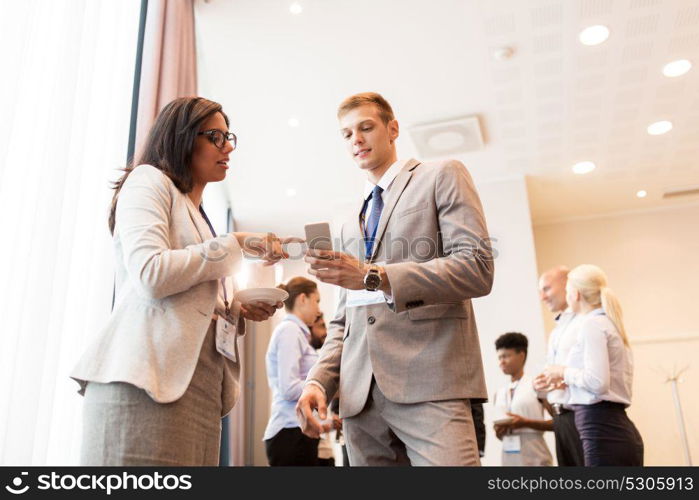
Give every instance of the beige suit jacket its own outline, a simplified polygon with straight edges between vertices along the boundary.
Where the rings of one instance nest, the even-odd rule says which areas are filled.
[[[105,326],[90,343],[71,375],[80,385],[81,395],[89,381],[104,383],[117,381],[130,383],[145,390],[156,402],[167,403],[179,399],[188,387],[194,372],[202,345],[215,309],[221,278],[235,273],[243,259],[241,249],[234,235],[228,234],[213,238],[209,227],[189,197],[178,190],[170,179],[158,169],[149,165],[139,165],[131,172],[119,194],[114,235],[116,278],[116,294],[114,308]],[[237,382],[238,365],[227,360],[235,380],[224,380],[224,413],[229,412],[239,393]],[[244,321],[239,317],[240,303],[233,302],[232,312],[238,319],[238,333],[244,334]]]
[[[323,385],[329,401],[339,389],[341,417],[352,417],[364,408],[373,375],[382,393],[390,400],[399,403],[412,403],[453,399],[487,399],[479,342],[471,299],[490,293],[494,274],[493,254],[479,198],[467,169],[458,161],[427,163],[410,160],[403,168],[386,194],[371,261],[384,263],[391,286],[393,302],[346,308],[347,291],[342,289],[336,315],[329,325],[329,332],[318,362],[307,376]],[[364,260],[364,246],[359,211],[356,217],[342,226],[342,251]]]

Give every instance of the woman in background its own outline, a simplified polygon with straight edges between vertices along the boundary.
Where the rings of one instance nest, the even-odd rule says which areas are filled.
[[[109,222],[115,248],[116,282],[114,307],[106,326],[92,341],[70,376],[80,384],[80,393],[85,396],[81,461],[83,465],[135,466],[167,466],[218,465],[222,417],[229,413],[238,398],[239,361],[235,337],[244,334],[245,320],[266,321],[281,304],[240,305],[225,279],[237,271],[244,253],[261,257],[270,265],[287,256],[282,249],[282,241],[271,234],[229,233],[217,237],[200,202],[205,185],[225,179],[230,153],[236,148],[236,136],[229,131],[229,121],[219,104],[197,96],[176,99],[163,108],[152,127],[139,161],[125,170],[115,188]]]
[[[575,413],[575,423],[583,444],[585,466],[643,466],[643,441],[637,429],[626,413],[626,408],[631,404],[633,369],[632,356],[623,322],[621,306],[611,289],[607,287],[607,277],[601,269],[592,265],[580,265],[569,273],[566,288],[566,299],[571,310],[580,317],[577,340],[569,352],[566,366],[548,366],[545,371],[550,386],[568,385],[570,392],[570,403]]]
[[[313,324],[320,314],[319,302],[320,298],[316,283],[303,277],[295,277],[278,287],[288,292],[289,296],[284,303],[287,314],[275,329],[270,340],[266,356],[266,365],[268,381],[273,397],[271,415],[263,437],[265,442],[268,461],[271,466],[311,466],[318,465],[318,450],[319,440],[308,437],[302,433],[295,409],[297,401],[301,394],[308,373],[318,358],[314,344],[318,345],[312,336],[309,326]]]

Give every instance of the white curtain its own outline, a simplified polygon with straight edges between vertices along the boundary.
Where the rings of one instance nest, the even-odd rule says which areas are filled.
[[[140,7],[140,0],[0,0],[0,50],[3,75],[0,79],[0,315],[0,465],[76,465],[80,448],[82,399],[76,392],[78,385],[67,376],[86,345],[104,323],[110,311],[113,275],[111,240],[106,223],[111,196],[110,183],[125,164]]]

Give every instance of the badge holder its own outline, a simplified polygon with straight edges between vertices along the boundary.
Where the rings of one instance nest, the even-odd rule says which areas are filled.
[[[237,362],[237,322],[232,320],[225,284],[225,278],[221,278],[221,282],[223,287],[224,296],[225,314],[219,316],[216,325],[216,346],[217,350],[220,354],[234,362]]]

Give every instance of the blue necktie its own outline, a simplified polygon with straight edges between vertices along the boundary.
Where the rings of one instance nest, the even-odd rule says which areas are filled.
[[[377,229],[383,207],[383,201],[381,195],[383,189],[376,184],[368,200],[373,200],[370,214],[366,221],[365,232],[366,230],[365,239],[366,260],[370,259],[372,252]]]

